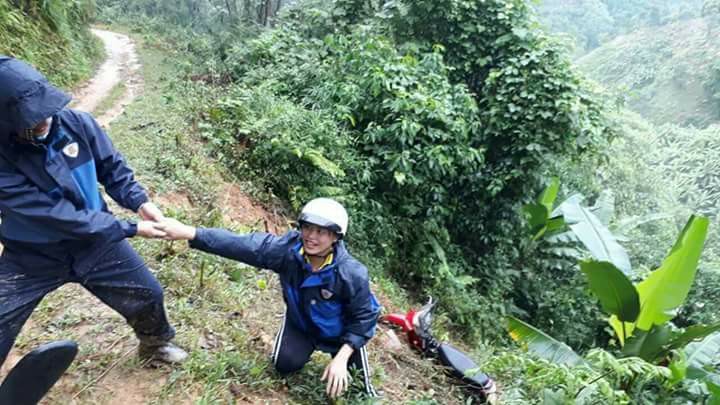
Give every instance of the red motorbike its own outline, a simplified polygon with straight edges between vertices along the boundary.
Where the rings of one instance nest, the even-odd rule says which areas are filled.
[[[481,396],[483,400],[492,401],[497,394],[497,388],[494,380],[484,373],[478,371],[478,365],[469,356],[453,346],[444,342],[438,342],[433,336],[431,331],[432,321],[432,312],[437,303],[431,298],[420,310],[411,310],[405,314],[390,314],[382,317],[383,322],[392,326],[400,328],[405,332],[410,346],[419,351],[422,355],[435,359],[446,368],[449,374],[459,379],[464,383],[468,385],[470,389]]]

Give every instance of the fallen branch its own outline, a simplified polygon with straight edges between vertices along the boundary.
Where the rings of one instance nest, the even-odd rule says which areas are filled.
[[[130,336],[130,333],[126,333],[126,334],[122,336],[113,342],[108,348],[104,349],[104,353],[100,353],[93,355],[89,356],[88,359],[93,359],[99,356],[107,353],[112,351],[120,342],[124,340]]]
[[[124,359],[131,353],[137,349],[133,347],[125,353],[108,367],[103,373],[84,387],[73,396],[72,399],[73,400],[77,399],[82,393],[88,389],[93,386],[101,380],[114,368]]]

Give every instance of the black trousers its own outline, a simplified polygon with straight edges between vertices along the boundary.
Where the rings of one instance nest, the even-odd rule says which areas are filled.
[[[272,356],[273,363],[278,373],[285,375],[295,372],[303,368],[315,350],[319,350],[327,353],[334,357],[342,345],[323,344],[319,343],[312,337],[292,325],[285,315],[280,330],[276,336]],[[367,394],[374,397],[378,395],[371,382],[371,375],[366,346],[354,351],[348,363],[349,367],[356,367],[361,373]]]
[[[163,300],[163,289],[127,240],[112,245],[106,252],[97,252],[104,258],[89,272],[81,276],[76,275],[65,263],[60,262],[53,264],[32,267],[32,257],[27,258],[21,263],[9,258],[5,250],[0,258],[0,366],[3,363],[25,321],[29,318],[34,309],[46,294],[69,282],[79,283],[103,302],[124,316],[140,340],[158,344],[172,339],[176,333],[166,318]]]

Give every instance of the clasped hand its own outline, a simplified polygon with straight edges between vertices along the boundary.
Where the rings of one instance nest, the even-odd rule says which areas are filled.
[[[165,217],[156,205],[148,201],[139,208],[138,213],[143,220],[138,223],[137,231],[137,235],[147,238],[156,238],[170,240],[191,240],[195,238],[196,230],[194,227],[186,225],[175,219]]]

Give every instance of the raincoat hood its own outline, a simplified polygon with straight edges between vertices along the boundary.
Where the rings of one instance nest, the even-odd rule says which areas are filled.
[[[45,77],[35,69],[26,63],[14,58],[0,55],[0,135],[6,135],[11,132],[17,132],[33,127],[45,119],[54,115],[65,107],[71,100],[70,96],[49,83]]]

